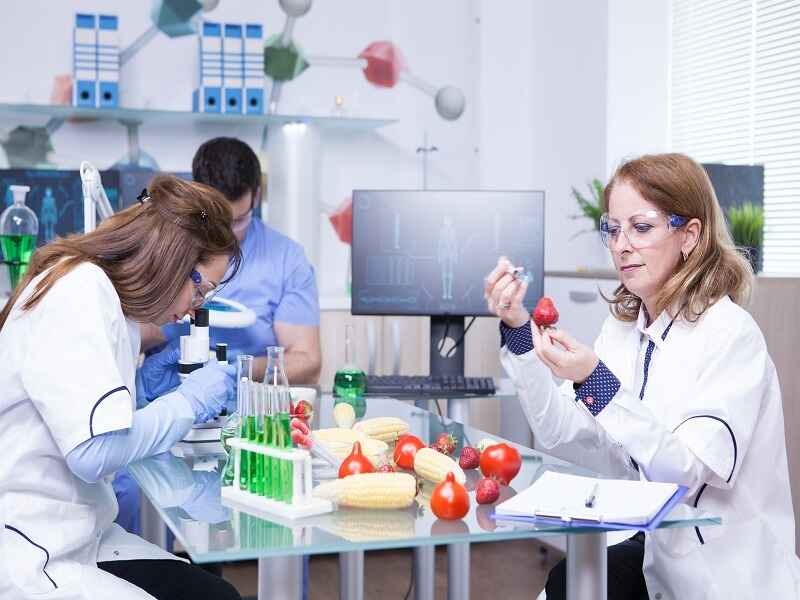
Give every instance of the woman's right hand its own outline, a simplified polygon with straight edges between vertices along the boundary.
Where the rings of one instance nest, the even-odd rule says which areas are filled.
[[[218,416],[224,407],[235,399],[236,393],[235,387],[236,371],[236,365],[222,365],[216,362],[210,362],[205,366],[192,372],[181,384],[177,389],[191,404],[195,414],[195,423],[204,423]]]
[[[502,256],[498,260],[496,268],[485,278],[485,285],[484,296],[487,302],[489,311],[497,316],[508,326],[514,328],[520,327],[530,320],[529,312],[522,303],[528,288],[528,283],[520,279],[516,279],[510,274],[515,267],[506,257]]]

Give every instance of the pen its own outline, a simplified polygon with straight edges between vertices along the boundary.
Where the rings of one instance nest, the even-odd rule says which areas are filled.
[[[597,493],[599,485],[599,482],[595,482],[590,492],[585,501],[585,507],[592,508],[596,500]]]

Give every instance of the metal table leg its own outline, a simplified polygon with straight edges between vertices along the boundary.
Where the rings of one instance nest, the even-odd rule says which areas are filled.
[[[607,600],[607,536],[605,532],[586,534],[573,534],[567,536],[566,581],[566,594],[567,600]]]
[[[448,571],[448,600],[469,600],[470,592],[470,544],[466,543],[460,543],[447,545]]]
[[[339,592],[340,600],[363,600],[364,596],[363,591],[364,565],[364,550],[360,551],[344,552],[339,554],[339,571],[340,575]]]
[[[435,546],[422,546],[414,548],[413,564],[414,566],[414,600],[434,600],[435,596]]]
[[[447,408],[448,418],[464,425],[469,425],[469,404],[470,400],[467,398],[448,398]]]
[[[303,556],[289,556],[287,557],[263,558],[258,560],[258,600],[301,600],[302,590]]]
[[[448,563],[448,600],[469,600],[470,582],[470,545],[466,543],[447,545]],[[447,404],[448,418],[468,426],[469,418],[469,399],[462,398],[460,399],[450,398]]]

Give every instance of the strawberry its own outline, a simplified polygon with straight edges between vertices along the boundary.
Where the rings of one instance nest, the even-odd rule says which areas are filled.
[[[540,327],[549,327],[553,326],[558,322],[559,314],[555,307],[551,298],[547,297],[542,297],[537,304],[532,314],[535,324]]]
[[[476,500],[478,504],[489,504],[495,502],[499,497],[500,492],[499,485],[495,480],[487,478],[482,478],[478,483],[476,487]]]
[[[464,470],[475,469],[479,467],[480,453],[475,448],[468,446],[464,446],[461,451],[459,459],[459,466]]]
[[[435,449],[443,454],[448,455],[452,454],[456,446],[456,439],[450,434],[443,431],[436,439],[432,446]]]
[[[290,405],[291,416],[300,419],[305,422],[308,422],[311,418],[313,414],[313,409],[312,405],[308,402],[304,400],[300,400],[292,409]]]
[[[376,470],[379,472],[384,472],[391,473],[395,472],[395,470],[390,463],[386,463],[382,465]]]

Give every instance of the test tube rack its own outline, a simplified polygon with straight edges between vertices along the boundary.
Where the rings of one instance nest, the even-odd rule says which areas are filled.
[[[308,451],[300,448],[284,449],[263,445],[238,437],[228,439],[228,446],[236,453],[234,485],[222,488],[222,499],[228,503],[235,504],[248,509],[252,512],[263,513],[268,516],[274,515],[291,520],[328,513],[334,510],[333,504],[328,500],[312,497],[312,473],[311,456]],[[260,496],[240,487],[240,476],[241,454],[243,450],[251,453],[264,455],[283,460],[291,461],[293,465],[292,474],[292,503],[286,503]]]

